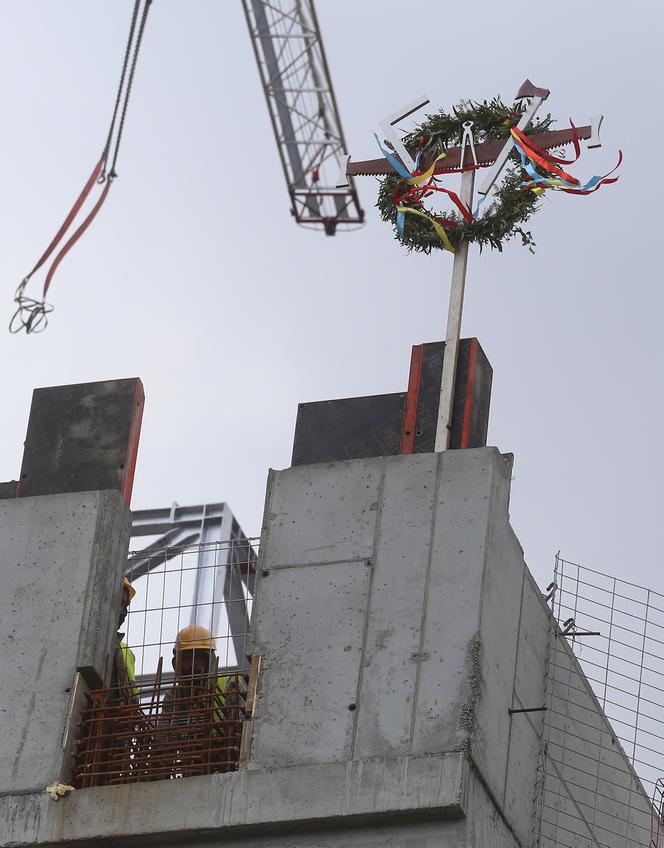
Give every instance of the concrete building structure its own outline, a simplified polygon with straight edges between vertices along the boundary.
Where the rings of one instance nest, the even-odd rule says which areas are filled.
[[[245,755],[238,772],[75,790],[56,803],[43,791],[47,784],[69,778],[67,758],[74,723],[76,680],[105,680],[117,614],[111,589],[122,573],[130,529],[127,511],[116,492],[69,493],[0,501],[0,564],[12,591],[0,599],[0,651],[5,692],[0,716],[0,846],[227,846],[231,848],[346,848],[368,846],[407,848],[524,848],[531,845],[615,848],[649,845],[652,807],[529,571],[508,520],[511,458],[492,447],[469,450],[325,463],[269,472],[254,604],[251,652],[262,659]],[[574,722],[574,746],[567,732]]]

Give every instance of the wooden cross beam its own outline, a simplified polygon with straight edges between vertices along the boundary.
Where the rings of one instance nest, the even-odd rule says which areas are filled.
[[[456,365],[461,328],[468,252],[468,242],[462,241],[454,255],[438,416],[435,445],[436,452],[446,450],[449,446]],[[507,139],[488,141],[474,146],[473,167],[468,168],[468,147],[463,146],[447,148],[445,157],[436,166],[434,174],[462,173],[460,200],[468,210],[472,210],[476,167],[488,169],[478,193],[486,197],[498,179],[514,148],[514,141],[511,135]],[[396,124],[429,102],[425,95],[379,123],[380,128],[410,174],[414,171],[414,162],[394,128]],[[396,174],[397,170],[385,157],[353,163],[349,154],[344,154],[336,187],[346,187],[350,176],[382,176]],[[517,125],[518,129],[525,131],[540,106],[549,95],[549,90],[535,86],[527,79],[516,94],[515,101],[526,101],[525,109]],[[563,129],[534,134],[529,137],[536,146],[543,149],[559,148],[574,141],[574,129]],[[602,146],[598,136],[603,116],[592,116],[589,124],[576,129],[576,138],[587,140],[590,148]],[[423,154],[419,167],[422,173],[432,164],[435,153]]]

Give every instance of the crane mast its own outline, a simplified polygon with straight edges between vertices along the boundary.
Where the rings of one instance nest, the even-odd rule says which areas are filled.
[[[337,189],[335,182],[346,147],[313,0],[242,0],[244,9],[284,173],[291,201],[291,213],[300,225],[323,229],[327,235],[334,235],[339,226],[363,224],[364,214],[353,182],[347,187]]]

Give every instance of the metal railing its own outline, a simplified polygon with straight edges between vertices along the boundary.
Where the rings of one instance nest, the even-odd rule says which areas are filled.
[[[664,769],[664,664],[660,656],[664,640],[664,595],[557,557],[549,596],[554,617],[548,651],[547,704],[536,843],[543,848],[659,848],[663,844],[661,818],[661,779]]]

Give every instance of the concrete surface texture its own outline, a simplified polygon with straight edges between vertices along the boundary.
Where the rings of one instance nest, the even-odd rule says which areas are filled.
[[[0,564],[2,575],[0,626],[0,655],[2,686],[0,710],[0,793],[41,789],[66,774],[62,744],[67,718],[70,694],[76,672],[83,671],[91,685],[102,683],[107,676],[120,600],[120,589],[130,529],[130,515],[119,492],[107,491],[0,500]]]
[[[245,771],[237,773],[76,791],[55,803],[43,793],[0,796],[0,844],[4,846],[101,845],[118,846],[184,846],[204,844],[217,846],[288,845],[292,848],[361,848],[370,833],[376,845],[380,834],[389,846],[417,845],[417,834],[426,848],[515,848],[520,846],[494,808],[476,771],[462,754],[443,754]]]
[[[498,806],[510,806],[510,825],[525,845],[530,839],[542,713],[511,718],[510,707],[544,705],[546,625],[539,641],[524,633],[530,649],[522,651],[517,682],[520,611],[524,592],[531,603],[536,592],[507,519],[511,462],[491,448],[333,463],[295,468],[273,474],[269,482],[253,649],[264,657],[250,768],[458,751],[471,756]],[[514,793],[507,772],[520,775]],[[513,739],[510,732],[513,723],[519,725]]]
[[[269,474],[254,615],[253,652],[263,657],[247,770],[238,773],[77,791],[55,804],[40,792],[0,795],[0,846],[59,845],[207,845],[307,848],[360,848],[366,846],[465,848],[524,848],[540,844],[538,826],[548,827],[542,848],[588,845],[618,848],[648,843],[602,842],[600,830],[586,832],[578,842],[563,840],[564,813],[580,809],[591,827],[601,823],[602,806],[577,792],[579,762],[570,756],[571,747],[542,716],[582,708],[593,718],[575,724],[586,757],[597,756],[597,737],[611,732],[564,638],[557,639],[551,615],[527,569],[508,517],[511,460],[491,448],[303,466]],[[632,771],[627,795],[603,784],[599,769],[596,778],[614,817],[628,822],[648,809],[647,799]],[[611,768],[630,768],[620,746],[612,745]],[[68,527],[65,513],[56,520]]]

